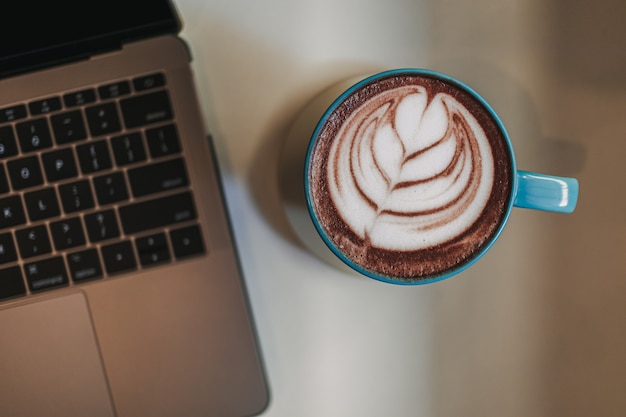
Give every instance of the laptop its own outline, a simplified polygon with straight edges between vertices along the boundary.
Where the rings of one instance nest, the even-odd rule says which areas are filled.
[[[7,417],[251,416],[262,412],[268,401],[268,392],[257,341],[225,207],[211,139],[203,123],[190,68],[190,49],[179,36],[181,25],[173,4],[165,0],[148,0],[96,2],[55,0],[47,2],[24,1],[3,3],[0,19],[0,304],[0,416]]]

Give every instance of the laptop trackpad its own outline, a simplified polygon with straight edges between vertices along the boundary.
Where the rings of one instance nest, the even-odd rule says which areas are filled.
[[[73,294],[0,311],[0,416],[114,416],[113,409],[85,296],[81,293]]]

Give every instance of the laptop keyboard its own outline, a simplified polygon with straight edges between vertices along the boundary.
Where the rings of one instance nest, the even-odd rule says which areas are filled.
[[[156,73],[11,106],[0,109],[0,300],[23,296],[169,263],[205,252],[192,193],[164,74]]]

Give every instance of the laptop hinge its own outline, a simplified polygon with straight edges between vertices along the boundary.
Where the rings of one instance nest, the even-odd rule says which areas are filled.
[[[52,51],[37,55],[37,57],[30,56],[18,57],[14,58],[6,68],[0,68],[0,79],[59,66],[81,61],[85,61],[90,59],[94,56],[102,54],[111,53],[122,49],[122,44],[118,42],[102,45],[95,51],[91,48],[90,51],[77,49],[70,54],[63,56],[58,56],[58,52]]]

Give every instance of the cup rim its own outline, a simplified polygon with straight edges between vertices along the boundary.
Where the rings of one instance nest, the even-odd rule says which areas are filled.
[[[351,85],[336,98],[324,112],[317,123],[309,140],[305,157],[304,186],[305,198],[308,212],[318,234],[328,248],[345,264],[357,272],[365,276],[382,282],[400,285],[411,286],[428,284],[444,280],[460,273],[469,268],[486,254],[500,236],[508,221],[514,205],[514,197],[517,193],[518,185],[518,176],[514,151],[508,132],[498,115],[493,108],[480,94],[463,82],[449,75],[434,70],[418,68],[400,68],[380,72],[370,75]],[[511,191],[508,197],[505,212],[498,227],[484,246],[469,259],[465,262],[443,273],[414,280],[408,280],[386,276],[371,271],[361,267],[341,252],[327,236],[317,217],[310,194],[311,190],[307,179],[309,175],[312,152],[316,145],[318,134],[332,113],[351,95],[365,85],[380,79],[403,74],[416,75],[439,79],[454,85],[470,94],[489,114],[504,137],[509,156],[511,168]]]

